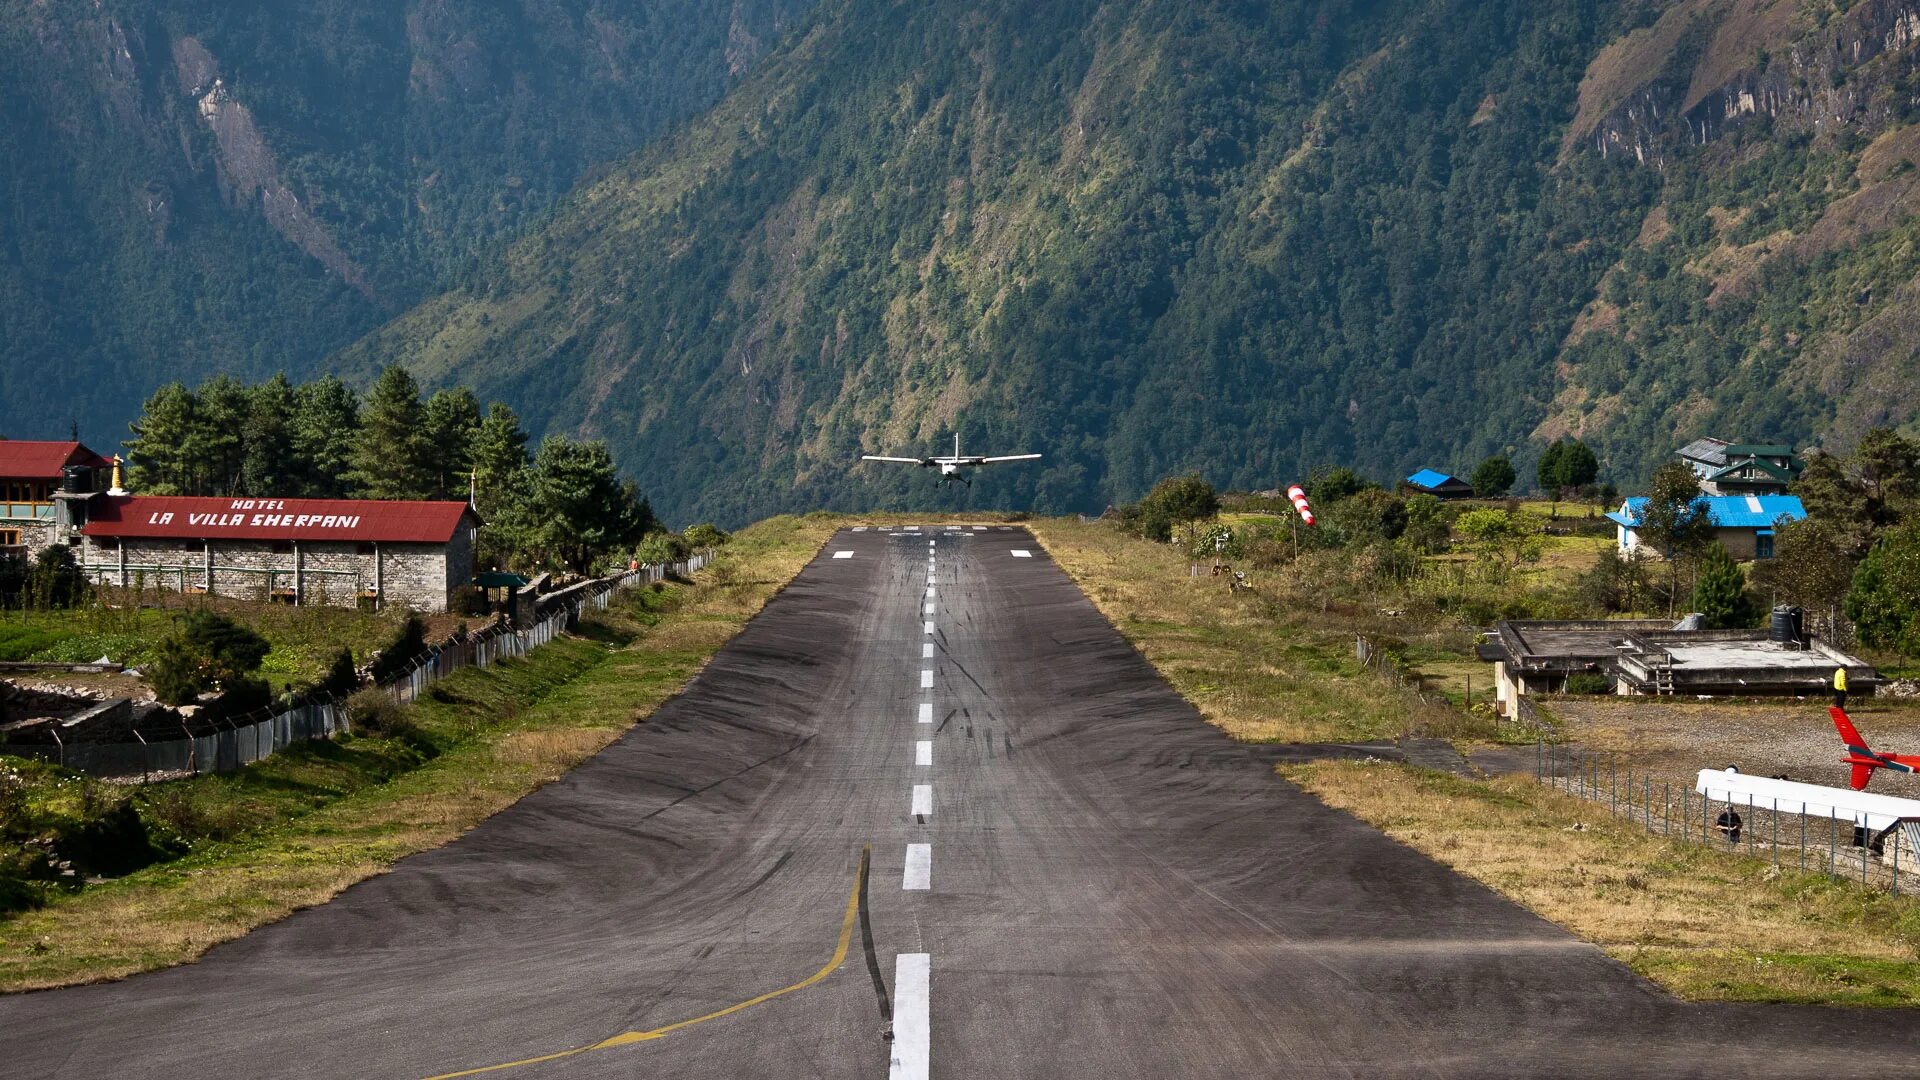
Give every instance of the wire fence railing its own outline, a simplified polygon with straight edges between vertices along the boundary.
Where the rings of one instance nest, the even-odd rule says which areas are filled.
[[[108,779],[161,779],[232,771],[265,758],[295,743],[333,737],[351,726],[344,695],[316,692],[290,707],[265,709],[213,722],[211,730],[195,731],[183,727],[181,738],[153,738],[135,729],[132,742],[61,741],[56,730],[53,744],[10,744],[0,747],[7,754],[50,761],[84,773]],[[536,620],[524,628],[498,623],[462,639],[429,648],[404,669],[376,683],[402,705],[416,699],[435,682],[467,667],[484,668],[504,659],[521,657],[575,629],[584,611],[605,611],[618,591],[690,574],[709,564],[711,556],[703,551],[677,563],[645,566],[557,592],[541,599]]]
[[[1697,791],[1694,784],[1609,754],[1584,752],[1572,746],[1543,742],[1536,743],[1534,769],[1536,780],[1638,826],[1648,834],[1767,861],[1778,869],[1824,874],[1832,880],[1847,879],[1899,895],[1915,893],[1920,860],[1916,860],[1916,840],[1920,840],[1920,820],[1903,819],[1878,832],[1848,816],[1810,804],[1723,792]]]

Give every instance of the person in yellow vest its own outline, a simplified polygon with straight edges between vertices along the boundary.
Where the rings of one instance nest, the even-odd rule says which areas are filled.
[[[1837,667],[1833,675],[1834,707],[1844,710],[1847,704],[1848,694],[1847,673],[1845,667]]]

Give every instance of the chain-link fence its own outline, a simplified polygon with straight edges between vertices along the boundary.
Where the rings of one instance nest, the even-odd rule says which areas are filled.
[[[1583,752],[1570,746],[1541,742],[1535,745],[1535,779],[1639,826],[1647,833],[1772,862],[1773,866],[1853,880],[1900,895],[1914,891],[1920,866],[1915,854],[1920,838],[1920,820],[1901,819],[1878,831],[1847,810],[1708,787],[1701,792],[1691,783],[1611,755]]]
[[[7,754],[37,758],[103,778],[158,779],[232,771],[298,742],[331,737],[349,728],[344,698],[316,693],[287,709],[260,711],[214,722],[213,730],[198,732],[183,729],[181,739],[151,739],[137,730],[131,742],[78,742],[45,744],[6,745]],[[411,702],[436,681],[466,667],[487,667],[503,658],[520,657],[576,628],[584,610],[606,610],[617,591],[694,573],[709,563],[710,554],[702,552],[676,563],[647,566],[564,590],[540,602],[538,619],[524,629],[497,624],[461,640],[429,649],[402,671],[378,684],[401,703]]]

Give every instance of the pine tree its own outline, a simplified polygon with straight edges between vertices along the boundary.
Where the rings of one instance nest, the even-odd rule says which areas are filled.
[[[463,499],[467,498],[472,462],[473,442],[482,423],[478,402],[471,390],[464,387],[438,389],[428,400],[425,407],[425,428],[434,449],[433,463],[434,499]]]
[[[1587,487],[1597,479],[1599,468],[1598,460],[1592,449],[1580,440],[1570,439],[1565,442],[1561,452],[1558,471],[1559,485],[1562,489]]]
[[[578,442],[553,434],[542,442],[532,467],[530,496],[538,514],[540,546],[572,570],[586,572],[597,557],[638,539],[656,524],[651,509],[630,483],[622,483],[610,452],[602,441]]]
[[[375,499],[400,500],[426,498],[433,493],[436,451],[425,427],[425,410],[420,401],[418,384],[404,368],[394,366],[384,369],[368,395],[361,412],[359,436],[354,447],[352,476],[359,496]]]
[[[1699,575],[1693,592],[1692,603],[1694,610],[1702,615],[1707,629],[1742,629],[1754,627],[1758,620],[1758,607],[1747,593],[1745,577],[1741,569],[1724,547],[1716,542],[1707,547],[1701,559]]]
[[[299,475],[295,481],[293,495],[315,498],[343,498],[351,493],[351,474],[359,429],[359,402],[352,389],[337,377],[329,375],[319,380],[301,385],[296,392],[291,437],[293,451],[299,465]]]
[[[128,426],[133,437],[125,443],[131,465],[131,474],[128,479],[134,490],[145,494],[174,495],[191,493],[196,483],[188,451],[198,412],[198,403],[192,391],[176,381],[160,387],[144,404],[142,415]]]
[[[238,493],[252,497],[288,497],[298,494],[294,489],[301,466],[294,449],[293,430],[296,397],[294,387],[282,372],[249,392],[249,406],[242,434],[243,460]]]
[[[225,373],[201,383],[195,393],[199,405],[190,434],[189,453],[194,461],[198,480],[191,495],[234,495],[240,488],[244,462],[243,433],[250,409],[251,395],[249,388]]]

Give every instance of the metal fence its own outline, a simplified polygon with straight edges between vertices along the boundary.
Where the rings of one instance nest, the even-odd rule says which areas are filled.
[[[1878,834],[1829,814],[1798,812],[1813,808],[1777,801],[1715,799],[1694,789],[1691,782],[1622,762],[1613,755],[1586,753],[1565,745],[1536,743],[1535,776],[1539,782],[1583,800],[1654,835],[1768,861],[1775,867],[1824,874],[1834,880],[1845,878],[1898,895],[1914,893],[1920,868],[1914,842],[1920,838],[1920,821],[1904,820]]]
[[[348,729],[349,721],[344,699],[318,693],[283,711],[253,713],[221,721],[222,729],[196,734],[184,730],[180,739],[150,740],[137,731],[133,742],[58,742],[53,745],[28,744],[4,746],[6,753],[56,762],[68,768],[105,778],[169,778],[231,771],[260,760],[295,743],[333,736]],[[576,628],[583,610],[606,610],[617,591],[692,573],[710,563],[710,555],[703,552],[677,563],[644,567],[561,591],[540,604],[538,620],[523,629],[497,624],[465,639],[429,649],[400,672],[378,683],[401,704],[413,701],[438,680],[466,667],[484,668],[500,660],[522,656]]]

